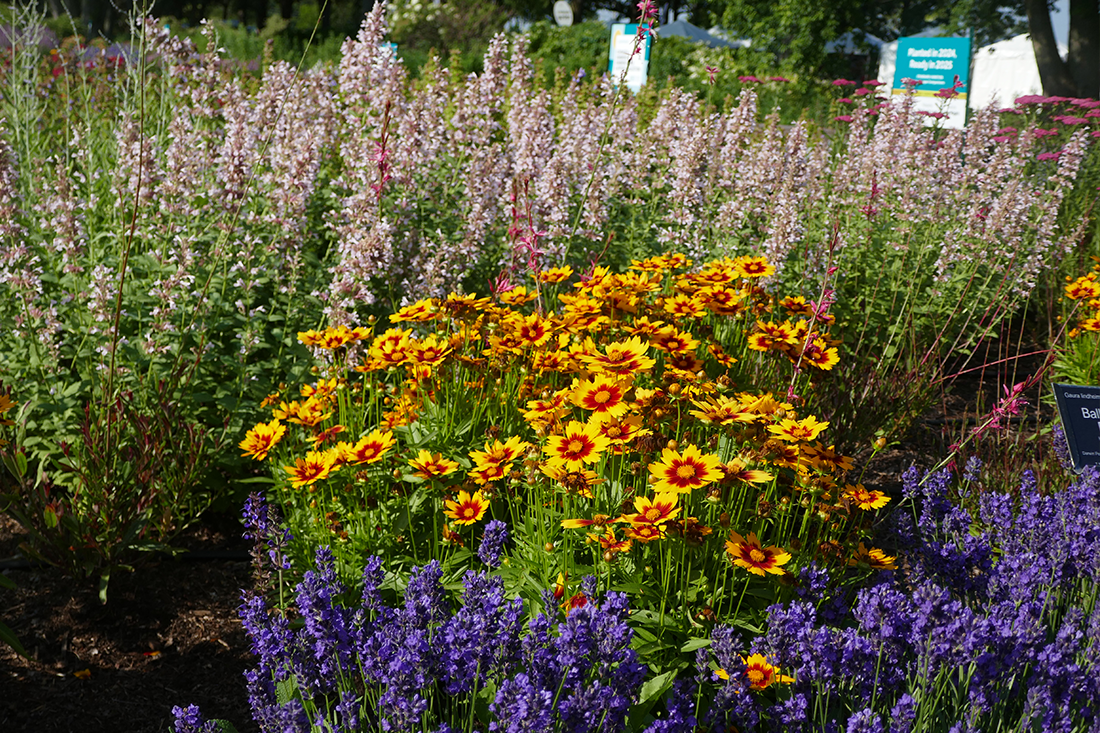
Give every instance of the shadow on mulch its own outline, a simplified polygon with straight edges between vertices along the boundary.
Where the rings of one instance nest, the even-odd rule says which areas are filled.
[[[172,706],[199,705],[207,717],[229,719],[241,733],[254,732],[242,672],[252,664],[249,641],[236,615],[241,589],[251,585],[249,563],[241,560],[186,560],[163,558],[111,578],[106,606],[99,603],[94,582],[77,582],[48,567],[2,570],[18,587],[12,591],[0,589],[0,618],[20,639],[30,659],[24,659],[0,644],[0,730],[6,733],[41,732],[120,733],[155,733],[172,730]],[[176,543],[190,550],[248,550],[239,538],[240,527],[225,519],[190,530]],[[22,538],[18,524],[0,514],[0,559],[13,557]]]

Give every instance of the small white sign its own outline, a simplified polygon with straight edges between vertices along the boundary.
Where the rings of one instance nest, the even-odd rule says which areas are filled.
[[[652,33],[647,32],[643,41],[638,42],[638,24],[613,24],[611,31],[611,38],[609,58],[609,70],[613,83],[620,84],[625,70],[625,84],[633,93],[638,93],[647,80]],[[639,51],[635,54],[636,43]]]
[[[554,19],[559,26],[566,27],[571,26],[574,21],[574,12],[570,3],[565,0],[558,0],[554,3],[553,10]]]

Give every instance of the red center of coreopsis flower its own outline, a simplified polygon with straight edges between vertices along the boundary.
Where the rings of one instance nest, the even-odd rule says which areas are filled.
[[[357,461],[362,462],[367,462],[381,454],[383,448],[377,443],[368,443],[368,444],[356,450],[355,455]]]

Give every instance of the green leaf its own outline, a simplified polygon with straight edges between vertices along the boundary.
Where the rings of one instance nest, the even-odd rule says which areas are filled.
[[[277,701],[279,705],[284,705],[296,696],[298,689],[296,678],[292,676],[275,683]]]
[[[704,647],[708,646],[713,642],[709,639],[703,638],[696,638],[690,640],[681,647],[680,651],[685,653],[692,652]]]
[[[646,681],[643,685],[639,697],[638,706],[650,704],[654,701],[662,694],[670,688],[678,673],[679,669],[673,669]]]
[[[100,576],[98,586],[98,594],[100,603],[105,605],[107,601],[107,593],[110,576],[110,568],[106,568]]]
[[[272,485],[276,483],[272,477],[268,476],[255,476],[257,477],[252,477],[240,479],[236,479],[235,483],[244,484],[267,484]]]
[[[23,657],[27,656],[26,652],[20,641],[7,625],[0,621],[0,641],[6,644]]]
[[[651,658],[660,654],[660,653],[673,647],[669,644],[659,641],[639,643],[632,645],[634,649],[641,658]]]
[[[212,722],[219,727],[221,733],[239,733],[232,723],[223,719],[213,719]]]

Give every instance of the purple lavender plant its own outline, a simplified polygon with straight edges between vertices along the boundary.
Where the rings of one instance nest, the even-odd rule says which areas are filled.
[[[272,587],[271,571],[287,571],[292,568],[286,550],[293,537],[288,528],[281,526],[278,511],[274,506],[267,504],[264,498],[258,493],[251,493],[246,501],[243,509],[244,539],[254,541],[251,550],[253,574],[257,588],[262,590]]]
[[[503,582],[499,576],[489,577],[468,570],[464,580],[465,589],[464,604],[440,629],[442,648],[440,655],[441,681],[447,694],[456,695],[474,692],[495,676],[498,680],[508,675],[518,662],[519,638],[523,605],[521,599],[505,600]]]
[[[191,705],[186,708],[173,707],[172,712],[174,719],[174,733],[218,733],[220,727],[213,721],[205,721],[197,705]]]
[[[664,717],[655,719],[653,723],[645,729],[645,733],[692,733],[696,728],[698,721],[694,714],[695,706],[695,699],[697,688],[693,681],[680,679],[674,683],[670,693],[665,700],[666,713]]]
[[[956,489],[948,472],[922,477],[914,471],[904,476],[904,487],[919,521],[906,520],[907,512],[898,512],[896,535],[906,571],[882,576],[878,585],[860,590],[844,618],[826,622],[808,597],[771,607],[764,646],[771,659],[797,678],[792,691],[834,701],[815,714],[816,727],[835,717],[850,730],[881,730],[887,721],[893,730],[910,731],[918,718],[935,727],[977,730],[1005,724],[1054,730],[1076,730],[1096,723],[1100,692],[1096,664],[1088,652],[1094,621],[1085,615],[1100,580],[1100,473],[1088,471],[1063,491],[1040,496],[1033,477],[1025,476],[1017,494],[989,492],[980,495],[975,519],[948,499]],[[936,691],[946,684],[957,685],[954,704],[946,704]],[[766,712],[772,722],[783,712],[775,707]],[[932,707],[922,702],[934,699],[942,703]],[[841,714],[844,709],[861,711],[851,716]]]
[[[482,540],[478,550],[478,557],[484,564],[492,568],[499,567],[503,550],[509,539],[507,526],[503,521],[493,519],[487,523]]]

